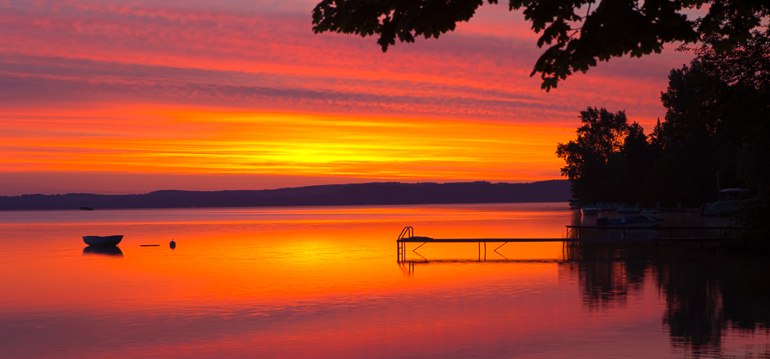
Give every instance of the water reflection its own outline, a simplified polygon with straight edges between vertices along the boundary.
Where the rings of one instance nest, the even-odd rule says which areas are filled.
[[[565,254],[567,260],[562,265],[568,266],[571,272],[577,275],[583,297],[583,303],[588,308],[597,309],[624,305],[629,295],[637,295],[643,286],[645,275],[650,265],[650,257],[654,254],[652,245],[645,243],[629,243],[617,244],[595,243],[583,243],[579,244],[566,245]]]
[[[520,264],[543,263],[560,263],[562,260],[554,259],[484,259],[480,260],[474,259],[438,259],[410,260],[398,261],[399,268],[405,276],[412,277],[415,275],[417,267],[422,266],[448,265],[469,264],[476,264],[480,263],[491,264]]]
[[[90,255],[101,255],[115,257],[123,257],[123,253],[119,247],[115,246],[105,246],[101,247],[97,246],[86,246],[83,250],[83,256]]]
[[[561,238],[576,212],[548,209],[548,204],[510,205],[294,208],[103,211],[86,219],[71,216],[72,211],[3,214],[0,225],[3,248],[0,259],[0,323],[2,358],[60,358],[64,352],[78,358],[125,357],[254,357],[390,358],[397,357],[488,358],[511,357],[544,358],[602,358],[635,357],[675,358],[701,353],[710,357],[768,357],[768,324],[767,266],[759,261],[670,247],[655,252],[649,243],[563,247],[562,242],[490,244],[485,257],[478,244],[429,244],[418,249],[428,262],[410,250],[401,268],[393,263],[393,242],[403,225],[414,225],[419,234],[442,238]],[[137,245],[123,246],[124,260],[97,259],[117,256],[83,258],[76,253],[83,243],[71,240],[83,233],[113,233],[128,233]],[[158,243],[165,247],[171,238],[181,238],[177,253],[166,247],[143,249],[138,243]]]
[[[563,258],[554,259],[512,259],[502,258],[434,259],[418,259],[399,261],[398,265],[404,276],[414,278],[419,267],[423,273],[434,267],[451,266],[466,266],[471,273],[480,266],[513,266],[532,263],[555,263],[559,268],[559,275],[574,279],[580,291],[583,308],[591,312],[610,312],[631,307],[630,302],[643,298],[645,289],[655,288],[664,306],[657,316],[667,334],[672,347],[695,357],[729,357],[733,355],[724,343],[727,337],[733,341],[731,348],[735,348],[741,334],[749,338],[755,335],[770,336],[770,263],[763,258],[754,256],[738,256],[702,249],[696,244],[671,245],[657,248],[650,243],[582,243],[564,246]],[[741,346],[741,357],[770,357],[770,345],[758,346],[749,341]],[[472,252],[477,248],[465,246],[465,251]]]
[[[662,322],[667,329],[673,346],[682,348],[694,355],[721,356],[722,342],[728,327],[744,333],[769,334],[770,329],[770,265],[764,258],[750,257],[739,257],[706,251],[687,251],[680,248],[662,252],[653,251],[651,246],[642,244],[594,245],[583,244],[568,247],[569,259],[561,264],[572,275],[578,277],[585,309],[600,310],[624,305],[629,298],[639,295],[645,280],[653,280],[659,292],[664,295],[665,305]],[[760,348],[746,347],[747,353],[767,357],[770,347]]]

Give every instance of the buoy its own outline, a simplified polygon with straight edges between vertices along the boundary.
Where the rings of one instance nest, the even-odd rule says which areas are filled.
[[[176,245],[176,242],[172,239],[170,243],[170,247],[171,249],[175,249]]]

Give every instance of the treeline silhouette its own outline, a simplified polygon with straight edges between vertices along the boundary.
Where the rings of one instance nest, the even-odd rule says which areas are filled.
[[[770,157],[770,51],[770,32],[756,33],[746,44],[735,48],[732,52],[719,52],[720,38],[707,39],[701,48],[691,49],[697,56],[687,65],[670,71],[668,88],[660,96],[666,111],[664,121],[659,120],[649,136],[639,124],[628,120],[624,111],[612,112],[604,108],[589,108],[580,113],[581,124],[575,140],[557,146],[557,156],[567,161],[561,173],[572,181],[572,193],[584,204],[600,202],[620,202],[653,205],[659,202],[665,206],[674,206],[678,203],[696,207],[716,199],[719,189],[735,187],[749,188],[759,196],[770,195],[770,168],[767,164]]]
[[[37,194],[14,196],[0,196],[0,210],[78,209],[82,207],[90,207],[96,209],[145,208],[226,207],[275,206],[380,205],[419,204],[550,202],[566,202],[570,197],[568,180],[551,180],[528,183],[500,183],[478,182],[452,183],[421,183],[411,184],[395,182],[313,186],[267,190],[199,191],[164,190],[144,194],[122,195],[108,195],[77,193],[50,195]]]

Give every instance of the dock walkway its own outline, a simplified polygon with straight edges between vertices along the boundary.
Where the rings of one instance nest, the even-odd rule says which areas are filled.
[[[428,243],[478,243],[479,253],[479,259],[486,258],[487,248],[486,243],[503,243],[494,249],[495,252],[508,243],[560,242],[564,245],[576,243],[626,243],[639,242],[652,243],[656,245],[660,242],[700,242],[702,247],[704,242],[715,241],[731,231],[731,227],[691,227],[687,226],[677,227],[617,227],[595,226],[567,225],[567,236],[563,238],[436,238],[414,235],[414,228],[410,226],[404,227],[397,240],[397,258],[399,262],[406,261],[406,243],[422,243],[411,251],[419,255],[416,250]],[[652,237],[628,237],[634,232],[639,230],[652,231],[658,235]],[[701,231],[707,235],[700,236],[675,237],[683,231]],[[603,232],[603,236],[586,238],[582,235],[589,230],[594,230],[598,232]]]

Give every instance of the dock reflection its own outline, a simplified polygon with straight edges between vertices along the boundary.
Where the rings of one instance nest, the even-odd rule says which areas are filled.
[[[643,298],[645,284],[654,285],[665,304],[661,320],[668,334],[672,347],[681,349],[693,356],[721,357],[724,338],[735,330],[748,335],[766,335],[770,328],[770,269],[770,262],[758,256],[735,255],[700,249],[690,244],[668,246],[660,251],[647,243],[626,243],[578,243],[564,246],[564,258],[559,259],[419,259],[398,261],[399,268],[405,276],[414,277],[417,267],[448,265],[497,265],[531,263],[555,263],[559,268],[559,276],[564,277],[566,283],[576,283],[581,293],[582,305],[586,310],[598,312],[627,307],[634,297]],[[760,357],[768,356],[770,347],[748,349],[750,354]]]
[[[118,257],[123,258],[123,253],[119,247],[115,246],[98,247],[94,246],[85,246],[82,252],[84,256],[89,255],[100,255],[112,257]]]
[[[516,263],[520,264],[525,263],[558,263],[562,260],[554,259],[484,259],[480,260],[474,259],[424,259],[420,260],[406,260],[398,262],[399,267],[405,276],[412,277],[415,275],[415,270],[417,266],[439,265],[446,264],[469,264],[488,263],[492,264],[509,263]]]

